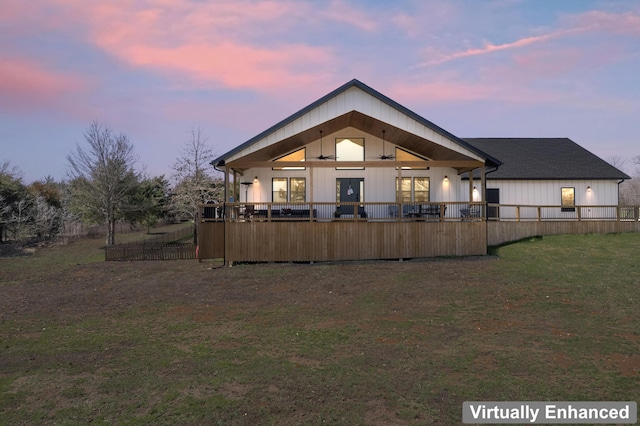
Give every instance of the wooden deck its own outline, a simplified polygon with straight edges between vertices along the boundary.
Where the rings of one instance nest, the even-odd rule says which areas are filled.
[[[362,203],[356,206],[348,206],[352,212],[366,212],[366,214],[336,215],[326,213],[336,211],[336,203],[322,203],[281,206],[268,203],[247,210],[245,205],[204,206],[201,213],[203,218],[198,221],[198,237],[199,259],[224,259],[226,263],[241,262],[314,262],[348,260],[399,259],[446,256],[485,255],[488,247],[533,236],[565,234],[640,232],[639,212],[637,207],[578,207],[572,216],[561,214],[558,206],[521,206],[515,210],[517,215],[506,214],[502,217],[485,218],[486,207],[481,204],[471,206],[460,203],[429,203],[439,206],[436,217],[414,214],[408,212],[435,211],[433,207],[411,206],[408,210],[402,203],[394,209],[389,208],[388,203]],[[529,208],[538,212],[529,218],[520,215]],[[507,212],[511,205],[494,211]],[[291,208],[304,214],[291,214]],[[478,214],[469,215],[469,207]],[[391,211],[401,212],[394,217]]]

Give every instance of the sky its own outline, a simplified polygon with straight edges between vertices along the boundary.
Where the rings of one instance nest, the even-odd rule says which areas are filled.
[[[84,143],[84,133],[94,121],[128,137],[138,157],[138,167],[151,176],[171,177],[171,167],[190,139],[191,131],[199,128],[214,153],[220,156],[354,78],[364,83],[458,137],[568,137],[600,157],[626,159],[625,172],[633,171],[631,159],[640,154],[640,2],[632,0],[454,0],[446,1],[412,0],[385,1],[377,0],[103,0],[0,0],[0,159],[20,169],[25,184],[50,176],[57,180],[67,179],[67,156]]]

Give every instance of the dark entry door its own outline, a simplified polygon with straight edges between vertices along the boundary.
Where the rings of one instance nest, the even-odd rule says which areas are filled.
[[[363,202],[363,196],[362,191],[364,187],[364,178],[337,178],[337,186],[338,202]],[[347,214],[352,215],[356,213],[358,205],[351,205],[347,206],[340,206],[339,211],[340,214]]]
[[[500,204],[499,188],[486,188],[486,202],[489,204]],[[487,218],[495,218],[499,217],[499,208],[495,206],[488,206],[487,209]]]

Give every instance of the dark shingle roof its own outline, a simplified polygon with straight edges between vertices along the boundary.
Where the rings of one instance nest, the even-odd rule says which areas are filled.
[[[562,179],[631,179],[627,175],[574,142],[567,138],[462,138],[468,143],[496,158],[503,163],[497,170],[486,175],[487,179],[531,179],[535,180]]]

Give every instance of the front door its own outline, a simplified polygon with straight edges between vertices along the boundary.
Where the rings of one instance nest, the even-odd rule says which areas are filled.
[[[499,188],[486,188],[486,202],[489,204],[499,204],[500,202],[499,192]],[[494,206],[487,207],[487,218],[496,218],[499,216],[498,211],[498,207]]]
[[[338,203],[347,202],[351,202],[356,203],[363,202],[364,180],[363,178],[338,178],[336,182],[337,186],[336,190]],[[346,214],[351,215],[356,214],[358,205],[351,205],[347,206],[339,206],[339,215]]]

